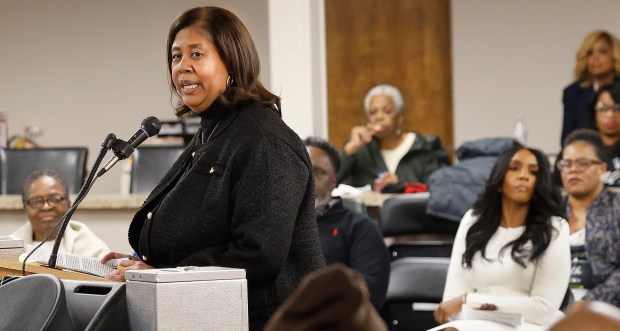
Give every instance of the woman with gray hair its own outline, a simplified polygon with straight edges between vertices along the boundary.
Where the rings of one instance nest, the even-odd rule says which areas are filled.
[[[402,182],[426,182],[432,172],[447,163],[446,153],[442,146],[436,147],[417,132],[401,132],[404,102],[401,92],[394,86],[383,84],[374,87],[368,92],[364,100],[364,104],[366,115],[366,124],[354,127],[349,138],[341,151],[342,164],[339,172],[339,177],[343,183],[358,187],[370,184],[378,192],[387,185]]]

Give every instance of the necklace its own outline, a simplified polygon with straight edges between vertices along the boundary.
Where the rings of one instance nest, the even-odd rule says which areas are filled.
[[[219,121],[215,126],[207,138],[205,142],[203,139],[203,144],[207,144],[210,141],[211,137],[216,130],[219,125],[221,121]]]

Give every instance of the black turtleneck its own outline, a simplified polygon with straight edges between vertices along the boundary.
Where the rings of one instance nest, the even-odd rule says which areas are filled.
[[[206,143],[209,137],[219,122],[226,118],[230,113],[230,109],[228,108],[219,101],[217,98],[210,107],[203,111],[197,114],[201,119],[202,135],[201,143]]]

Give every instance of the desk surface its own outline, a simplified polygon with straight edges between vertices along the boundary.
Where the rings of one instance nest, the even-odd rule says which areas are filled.
[[[361,202],[367,207],[380,207],[384,201],[398,194],[393,194],[381,193],[370,191],[364,192],[357,194],[353,194],[345,193],[340,196],[343,198],[357,200]]]
[[[147,196],[146,194],[134,195],[103,195],[95,195],[87,196],[78,207],[78,210],[137,210],[145,200]],[[24,207],[21,199],[21,195],[0,195],[0,210],[8,211],[23,210]],[[71,196],[73,202],[76,196]]]
[[[25,271],[27,275],[32,274],[50,274],[62,279],[84,280],[95,281],[105,281],[105,279],[87,274],[65,270],[47,268],[36,264],[28,263],[25,266]],[[0,260],[0,277],[9,276],[18,276],[22,275],[22,264],[18,262],[4,260]]]

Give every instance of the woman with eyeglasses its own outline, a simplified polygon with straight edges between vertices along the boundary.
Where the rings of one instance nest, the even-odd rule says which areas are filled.
[[[36,245],[45,240],[42,248],[51,252],[59,227],[54,228],[57,223],[70,207],[70,202],[68,194],[68,186],[66,182],[59,174],[52,170],[41,170],[33,173],[25,179],[22,194],[22,200],[29,222],[27,222],[12,234],[24,240],[25,245]],[[70,219],[58,251],[85,256],[101,258],[110,252],[110,248],[84,224]],[[49,235],[53,228],[53,234]]]
[[[570,238],[572,263],[571,286],[577,299],[576,306],[584,305],[586,301],[603,301],[620,307],[620,194],[604,187],[602,177],[607,168],[607,164],[601,161],[603,144],[598,133],[592,130],[583,129],[572,132],[564,142],[563,159],[557,164],[567,195],[565,199],[566,212],[571,234]]]
[[[620,185],[620,83],[605,86],[600,89],[591,103],[589,110],[591,126],[597,129],[603,144],[602,151],[602,161],[607,163],[607,170],[604,180],[605,184],[615,186]]]
[[[524,321],[523,330],[539,330],[561,317],[560,306],[567,290],[570,270],[569,230],[567,222],[562,218],[562,205],[560,193],[551,182],[549,164],[546,157],[541,151],[517,145],[506,150],[499,155],[484,190],[470,211],[461,220],[454,242],[443,298],[433,317],[440,323],[449,323],[437,328],[453,327],[459,330],[515,330],[489,319],[481,314],[493,315],[493,311],[520,314]]]

